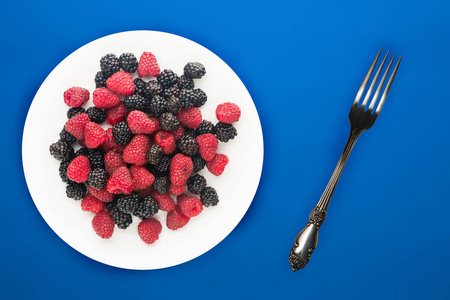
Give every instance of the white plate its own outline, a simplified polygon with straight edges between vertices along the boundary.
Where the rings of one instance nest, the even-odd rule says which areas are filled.
[[[59,237],[76,250],[93,259],[112,266],[130,269],[155,269],[173,266],[191,260],[208,251],[222,241],[238,224],[248,209],[256,192],[262,170],[263,156],[263,140],[260,122],[254,103],[244,85],[230,67],[212,52],[200,45],[182,37],[166,33],[150,31],[134,31],[110,35],[94,41],[82,47],[63,60],[48,76],[37,93],[30,107],[24,129],[22,150],[24,171],[29,190],[36,206],[44,219]],[[205,66],[207,73],[201,80],[195,80],[196,86],[204,90],[208,96],[208,101],[201,109],[204,118],[216,123],[215,109],[218,104],[229,101],[238,104],[242,111],[241,120],[235,124],[239,136],[227,143],[220,143],[218,152],[226,154],[231,159],[223,174],[217,178],[205,169],[201,171],[209,184],[217,189],[220,200],[218,206],[205,208],[199,216],[192,218],[186,226],[174,232],[165,227],[166,213],[161,211],[155,216],[164,225],[158,241],[152,245],[148,245],[141,241],[137,233],[138,218],[133,217],[133,222],[125,231],[116,227],[112,237],[107,240],[99,238],[91,228],[92,213],[81,211],[80,202],[67,198],[65,194],[65,185],[60,179],[58,174],[59,162],[49,155],[49,145],[58,140],[60,131],[66,121],[66,112],[68,108],[63,101],[63,91],[73,86],[86,87],[91,93],[95,88],[94,77],[99,68],[99,59],[107,53],[115,53],[118,57],[121,53],[132,52],[138,59],[143,51],[150,51],[155,54],[161,69],[171,69],[181,76],[185,63],[193,61],[199,61]],[[92,106],[91,99],[84,107]]]

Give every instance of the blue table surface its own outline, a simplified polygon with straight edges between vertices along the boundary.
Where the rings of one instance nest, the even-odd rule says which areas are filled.
[[[1,2],[0,9],[2,85],[1,116],[1,195],[0,299],[40,298],[45,299],[115,298],[188,299],[293,299],[450,299],[450,227],[447,219],[449,214],[450,142],[448,134],[450,45],[450,5],[448,1],[286,1],[107,1],[53,1]],[[98,263],[72,249],[53,232],[38,212],[27,189],[22,167],[21,153],[23,128],[30,103],[45,78],[60,61],[84,44],[106,35],[127,30],[153,30],[169,32],[188,38],[208,48],[220,57],[237,73],[251,94],[260,116],[264,135],[265,155],[263,171],[258,191],[248,212],[233,232],[211,251],[187,263],[166,269],[150,271],[125,270]],[[287,260],[294,236],[304,226],[308,214],[320,196],[334,168],[349,132],[347,113],[371,60],[382,46],[404,56],[385,106],[375,126],[358,141],[333,197],[326,222],[321,230],[319,245],[306,269],[292,273]]]

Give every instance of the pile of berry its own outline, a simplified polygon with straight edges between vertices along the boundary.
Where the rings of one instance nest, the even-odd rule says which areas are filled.
[[[109,53],[100,59],[100,70],[95,77],[96,88],[92,94],[93,106],[86,109],[82,107],[90,98],[90,91],[81,87],[71,87],[64,92],[64,101],[70,108],[67,113],[68,120],[60,133],[60,139],[50,146],[50,154],[60,161],[59,174],[66,187],[67,197],[81,201],[81,210],[95,213],[92,222],[93,229],[101,238],[111,238],[115,227],[126,229],[133,221],[133,216],[139,218],[138,234],[145,243],[152,244],[158,239],[163,227],[154,216],[160,211],[167,211],[166,226],[174,231],[187,224],[191,218],[200,214],[204,208],[217,205],[219,200],[216,190],[208,185],[203,175],[195,174],[206,167],[215,176],[221,175],[229,161],[225,154],[217,153],[219,142],[227,142],[238,134],[232,123],[239,120],[241,112],[237,105],[229,102],[218,105],[216,110],[217,124],[203,119],[199,108],[207,101],[207,93],[194,86],[194,80],[200,79],[206,72],[204,66],[196,61],[185,64],[183,75],[179,76],[170,69],[161,70],[154,55],[150,52],[144,52],[139,60],[131,53],[124,53],[119,57]]]

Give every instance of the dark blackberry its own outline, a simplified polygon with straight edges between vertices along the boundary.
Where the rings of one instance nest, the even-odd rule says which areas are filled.
[[[61,140],[65,142],[69,145],[70,145],[77,141],[75,137],[70,133],[65,130],[65,128],[63,128],[60,133],[59,135]]]
[[[49,150],[51,155],[58,160],[63,161],[67,161],[71,160],[74,156],[74,149],[69,145],[65,142],[61,140],[57,140],[59,141],[50,145]]]
[[[87,149],[87,156],[89,160],[91,168],[91,169],[95,169],[98,168],[103,169],[105,168],[104,159],[106,152],[101,148],[97,148],[95,149]]]
[[[158,165],[164,155],[163,150],[159,145],[155,143],[151,146],[146,155],[146,158],[149,164]]]
[[[196,96],[195,99],[194,103],[194,107],[200,107],[204,105],[207,101],[207,96],[205,92],[199,88],[195,89],[194,88],[194,92]]]
[[[86,110],[82,107],[77,107],[75,108],[70,108],[67,112],[67,118],[69,119],[76,115],[80,113],[84,113],[85,111]]]
[[[150,110],[154,115],[159,117],[162,113],[166,112],[167,108],[167,100],[161,96],[160,95],[156,95],[151,99],[150,104]]]
[[[116,224],[119,229],[126,229],[132,222],[132,218],[131,214],[121,212],[117,207],[111,207],[108,211],[115,224]]]
[[[173,131],[177,129],[180,123],[176,116],[170,112],[164,112],[159,118],[159,123],[160,127],[164,130]]]
[[[164,69],[157,78],[158,83],[165,89],[177,83],[179,79],[178,75],[173,72],[172,70],[168,69]]]
[[[130,193],[132,194],[126,195],[119,195],[117,198],[117,203],[116,205],[117,209],[124,213],[130,214],[134,213],[138,206],[139,200],[139,196],[134,192]]]
[[[134,94],[136,95],[129,95],[124,98],[123,102],[128,111],[139,110],[139,111],[148,112],[149,110],[150,103],[149,98],[138,95]]]
[[[86,111],[86,113],[89,117],[91,121],[96,123],[100,124],[106,121],[106,114],[104,110],[96,107],[89,107]]]
[[[188,77],[184,75],[181,75],[179,78],[178,87],[181,89],[193,89],[194,87],[194,83],[193,79]]]
[[[173,96],[168,98],[167,99],[167,104],[166,108],[168,112],[170,112],[175,115],[176,115],[180,112],[181,108],[181,102],[178,97]]]
[[[116,55],[115,55],[111,53],[102,57],[100,61],[100,68],[103,73],[108,77],[115,73],[116,72],[120,71],[120,64],[119,60]]]
[[[183,108],[190,108],[194,106],[194,102],[196,101],[196,95],[192,89],[181,89],[180,92],[179,97],[181,104]]]
[[[179,96],[180,90],[177,85],[174,85],[167,88],[163,91],[163,96],[167,98],[167,97],[176,96],[177,98],[178,94]]]
[[[134,93],[143,97],[147,97],[146,98],[150,96],[150,89],[149,84],[140,78],[135,78],[137,79],[134,79],[135,90]]]
[[[156,177],[163,177],[169,175],[169,171],[162,171],[158,170],[157,165],[153,165],[149,164],[145,167],[147,167],[148,171]]]
[[[192,157],[193,165],[193,172],[198,172],[205,168],[206,164],[206,162],[201,156],[197,154],[198,155],[196,155]]]
[[[170,166],[171,160],[172,158],[169,156],[163,156],[160,162],[156,166],[156,170],[160,171],[162,173],[169,173]]]
[[[87,191],[87,189],[84,183],[70,182],[66,187],[66,194],[68,198],[71,198],[75,200],[80,200],[86,195]]]
[[[185,132],[184,136],[189,136],[195,139],[197,137],[197,133],[196,129],[192,129],[187,127],[184,127]]]
[[[211,187],[205,187],[201,193],[200,195],[200,199],[203,204],[203,206],[207,207],[211,206],[215,206],[218,204],[219,200],[217,193],[215,189]]]
[[[153,183],[153,187],[156,192],[160,194],[162,194],[166,193],[170,184],[170,181],[168,177],[166,176],[162,176],[164,177],[156,177]]]
[[[87,184],[98,190],[101,190],[105,188],[107,183],[108,177],[108,175],[105,169],[97,168],[93,169],[92,169],[88,176],[88,179]]]
[[[213,133],[214,131],[214,124],[211,122],[206,120],[202,120],[202,121],[198,127],[197,126],[196,131],[197,135],[200,135],[209,133]]]
[[[137,209],[135,210],[134,215],[142,219],[146,219],[151,217],[156,214],[159,210],[159,206],[157,201],[153,198],[151,196],[147,196],[139,201]]]
[[[148,82],[149,96],[149,97],[153,97],[153,96],[162,94],[163,92],[163,90],[161,86],[157,81],[158,80],[152,80]]]
[[[127,72],[132,73],[136,72],[138,64],[138,62],[134,54],[130,53],[124,53],[120,55],[119,60],[120,66],[122,69],[122,70]]]
[[[108,75],[107,77],[106,74],[101,71],[98,71],[95,76],[95,77],[94,81],[96,85],[96,88],[105,87],[107,87],[106,80],[108,79]]]
[[[126,122],[122,121],[114,125],[112,131],[113,141],[119,145],[124,145],[128,144],[131,140],[133,136]]]
[[[75,157],[80,156],[78,155],[83,155],[87,157],[88,157],[89,153],[89,151],[90,149],[82,147],[78,149],[75,153]]]
[[[197,62],[190,62],[186,64],[184,68],[184,75],[190,78],[195,79],[200,79],[206,72],[205,68],[201,63]]]
[[[180,152],[188,156],[194,156],[198,151],[198,144],[195,139],[196,138],[189,135],[184,135],[178,140],[177,145]]]
[[[59,168],[59,175],[62,181],[66,183],[69,183],[73,181],[71,180],[70,180],[67,174],[67,170],[70,163],[69,161],[63,161],[65,162],[61,162]]]
[[[231,124],[221,123],[223,122],[219,122],[215,125],[214,132],[218,140],[222,142],[227,142],[231,139],[234,139],[235,136],[237,136],[237,131],[235,127]]]
[[[195,194],[201,194],[201,193],[204,189],[205,188],[207,183],[205,178],[201,175],[200,174],[196,174],[188,178],[187,183],[187,189],[191,192]]]

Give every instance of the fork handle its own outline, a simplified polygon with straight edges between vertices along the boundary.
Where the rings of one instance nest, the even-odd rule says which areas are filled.
[[[351,128],[350,134],[341,156],[333,173],[319,201],[312,211],[311,211],[307,225],[299,232],[294,241],[294,245],[289,254],[289,262],[294,272],[305,267],[308,262],[318,243],[318,236],[319,230],[325,219],[327,214],[327,209],[333,194],[343,170],[351,152],[358,138],[363,131],[357,128]]]

